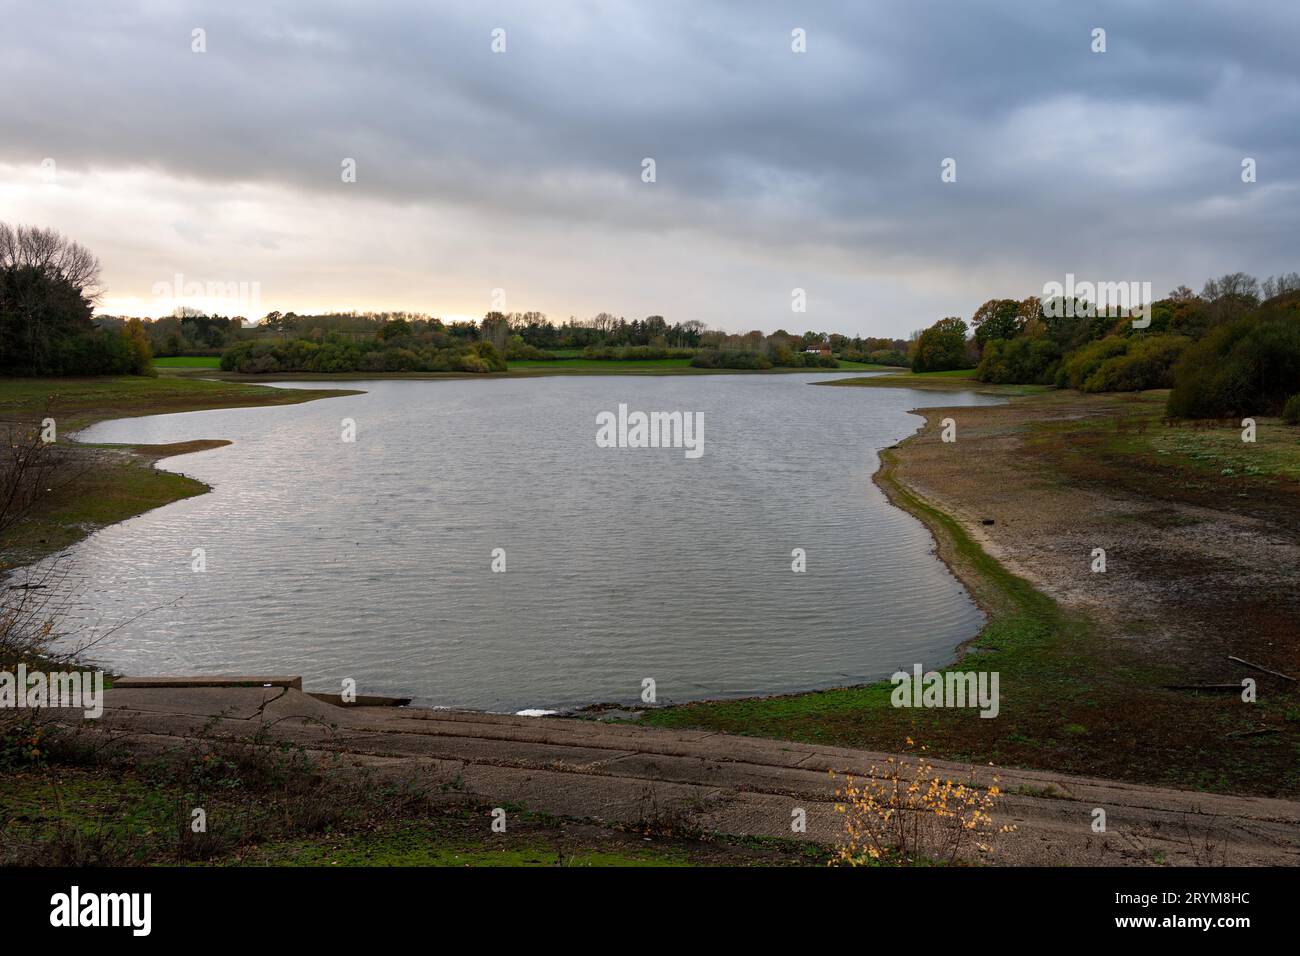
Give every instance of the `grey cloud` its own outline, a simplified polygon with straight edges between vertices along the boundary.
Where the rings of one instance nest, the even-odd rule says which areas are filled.
[[[1300,9],[1288,0],[1236,8],[1214,3],[870,3],[587,3],[359,4],[315,1],[275,5],[183,2],[5,4],[4,20],[22,25],[0,37],[0,82],[22,92],[0,104],[0,161],[21,165],[51,154],[69,165],[149,168],[205,181],[271,183],[316,202],[349,201],[338,189],[339,160],[357,158],[363,194],[402,204],[454,205],[483,217],[485,234],[521,222],[622,230],[628,237],[686,232],[768,269],[825,267],[841,276],[991,268],[1023,284],[987,293],[1026,293],[1058,273],[1140,268],[1160,285],[1200,281],[1199,269],[1294,270],[1300,88],[1293,51]],[[1238,163],[1247,154],[1259,160],[1260,188],[1275,190],[1265,206],[1242,202]],[[659,182],[647,189],[638,179],[642,156],[657,159]],[[958,184],[939,184],[939,161],[958,159]],[[209,53],[189,53],[189,30],[205,27]],[[807,29],[809,53],[791,55],[788,32]],[[509,52],[493,56],[488,32],[507,29]],[[1108,53],[1089,52],[1089,31],[1107,29]],[[960,301],[947,310],[968,314],[977,303]]]

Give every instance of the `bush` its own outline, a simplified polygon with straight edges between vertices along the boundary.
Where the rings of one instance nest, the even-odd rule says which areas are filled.
[[[871,363],[882,365],[898,367],[908,367],[910,363],[907,356],[902,352],[890,349],[874,350],[866,355],[866,360]]]
[[[1125,354],[1128,348],[1128,340],[1118,336],[1110,336],[1085,345],[1066,356],[1058,370],[1056,378],[1056,386],[1082,389],[1084,382],[1106,361]]]
[[[426,346],[410,348],[391,345],[392,338],[358,342],[337,335],[320,344],[304,340],[241,342],[226,351],[221,360],[221,370],[252,374],[306,372],[324,373],[365,372],[458,372],[485,373],[506,371],[506,362],[490,343],[482,342],[444,347]]]
[[[1289,398],[1285,404],[1283,410],[1283,418],[1289,424],[1293,425],[1300,424],[1300,392]]]
[[[547,361],[556,359],[555,354],[524,342],[520,336],[514,334],[507,343],[506,356],[508,360],[516,360]]]
[[[860,866],[888,862],[903,865],[953,864],[965,850],[976,849],[987,854],[996,835],[1014,830],[1014,825],[995,826],[991,816],[1000,794],[998,776],[993,776],[991,785],[982,790],[961,781],[946,778],[921,754],[913,759],[888,757],[882,766],[874,764],[860,781],[850,776],[836,792],[836,811],[845,815],[844,832],[832,862],[841,865]]]
[[[1212,329],[1205,338],[1188,349],[1174,369],[1174,386],[1168,402],[1168,414],[1174,417],[1203,418],[1259,414],[1280,414],[1300,382],[1300,315],[1278,312],[1247,316]]]
[[[1115,391],[1136,391],[1172,387],[1172,369],[1189,344],[1188,340],[1180,336],[1153,336],[1130,340],[1129,350],[1104,362],[1083,382],[1083,391],[1090,392]]]
[[[1127,338],[1121,335],[1112,335],[1083,347],[1065,358],[1056,375],[1056,384],[1061,387],[1071,387],[1085,392],[1132,391],[1171,387],[1173,383],[1173,368],[1190,343],[1182,336],[1164,335]]]
[[[1021,337],[1008,340],[991,340],[986,343],[981,361],[974,375],[980,381],[1002,384],[1052,384],[1055,380],[1061,357],[1060,347],[1049,338],[1034,338]]]
[[[384,367],[386,371],[395,372],[403,372],[418,371],[420,363],[419,356],[412,350],[405,348],[388,348],[383,353]]]
[[[329,343],[315,349],[305,364],[307,371],[322,373],[339,373],[355,371],[360,369],[361,351],[343,344]],[[301,364],[294,362],[295,366]]]
[[[583,357],[589,359],[621,361],[638,361],[691,358],[697,353],[693,348],[673,348],[652,345],[613,347],[605,345],[589,345],[582,352]]]
[[[733,349],[703,349],[690,360],[693,367],[716,369],[730,369],[763,370],[772,368],[772,362],[765,356],[757,352]]]

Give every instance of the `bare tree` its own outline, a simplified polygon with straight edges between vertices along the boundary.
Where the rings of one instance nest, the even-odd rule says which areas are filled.
[[[1270,275],[1262,284],[1262,298],[1267,299],[1272,298],[1277,295],[1293,292],[1300,291],[1300,275],[1295,272],[1274,277]]]
[[[0,537],[37,509],[42,500],[62,490],[83,471],[79,464],[54,444],[46,441],[38,422],[18,422],[7,425],[0,442]],[[62,582],[65,572],[57,560],[28,573],[23,583],[13,583],[14,577],[4,562],[0,560],[0,666],[8,666],[17,662],[54,657],[52,646],[56,638],[54,622],[65,599],[57,585]],[[52,417],[51,406],[47,403],[44,418]],[[74,651],[65,651],[68,660]]]
[[[14,227],[0,221],[0,269],[36,268],[51,276],[64,280],[89,300],[94,301],[102,291],[100,261],[89,250],[52,229],[19,225]]]
[[[27,516],[39,500],[52,489],[58,469],[58,460],[55,449],[41,437],[39,426],[31,424],[10,424],[2,439],[3,446],[0,450],[0,535]]]
[[[1207,301],[1214,302],[1224,298],[1234,298],[1244,300],[1257,300],[1260,287],[1255,277],[1240,272],[1225,275],[1216,279],[1207,280],[1200,296]]]

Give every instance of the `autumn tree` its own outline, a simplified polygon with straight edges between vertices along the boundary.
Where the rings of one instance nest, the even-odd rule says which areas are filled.
[[[962,368],[967,364],[966,345],[968,327],[965,321],[958,317],[945,317],[922,332],[917,341],[912,359],[912,371],[919,372],[944,371]]]

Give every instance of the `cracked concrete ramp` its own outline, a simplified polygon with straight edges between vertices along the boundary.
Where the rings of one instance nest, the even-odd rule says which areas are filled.
[[[138,753],[161,753],[205,735],[247,740],[258,733],[386,774],[414,776],[434,785],[454,782],[468,793],[494,804],[512,803],[555,815],[613,823],[671,818],[677,825],[739,836],[777,837],[834,844],[844,821],[834,808],[836,790],[847,773],[862,777],[887,754],[783,741],[562,718],[533,718],[416,708],[342,707],[320,701],[292,687],[152,687],[108,690],[104,718],[76,723],[95,733],[110,733]],[[1015,831],[998,835],[991,855],[974,852],[973,861],[998,864],[1061,865],[1300,865],[1300,802],[1209,794],[1050,773],[932,761],[938,774],[986,787],[1000,777],[995,823],[1015,826]],[[791,832],[792,810],[806,811],[807,833]],[[1092,832],[1095,808],[1106,810],[1106,833]]]

